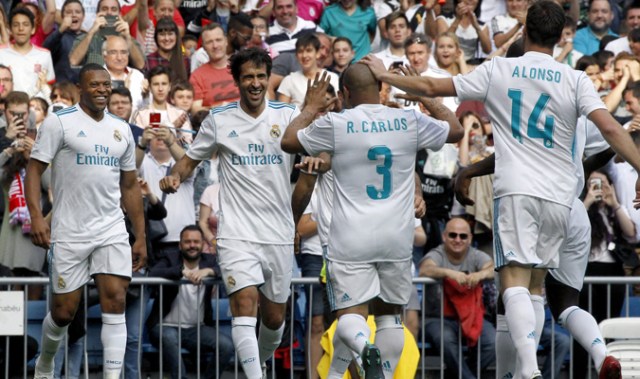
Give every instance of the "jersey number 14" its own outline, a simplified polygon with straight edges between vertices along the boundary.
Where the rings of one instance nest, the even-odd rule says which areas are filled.
[[[543,143],[546,148],[553,148],[554,118],[548,115],[544,118],[544,123],[543,128],[539,128],[538,124],[541,114],[549,102],[551,98],[548,94],[543,93],[539,97],[527,121],[527,136],[530,138],[538,138],[543,140]],[[522,98],[523,94],[521,90],[515,89],[508,89],[508,97],[512,100],[511,115],[511,128],[513,137],[522,143],[521,126],[521,122]]]

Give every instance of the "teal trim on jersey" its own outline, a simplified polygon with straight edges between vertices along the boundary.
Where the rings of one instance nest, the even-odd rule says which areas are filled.
[[[49,250],[47,252],[48,271],[49,277],[50,287],[51,289],[56,288],[52,286],[54,285],[53,281],[52,272],[53,274],[52,266],[53,268],[54,252],[53,254],[55,243],[51,241]]]
[[[59,116],[76,112],[78,111],[77,107],[74,104],[74,106],[67,108],[65,108],[56,112],[53,112],[58,116]]]
[[[494,246],[495,264],[495,268],[499,268],[503,266],[505,261],[503,249],[500,237],[500,233],[498,220],[499,216],[499,208],[500,198],[496,198],[498,199],[494,199],[494,216],[493,220],[494,238]]]
[[[329,304],[332,311],[336,311],[336,307],[335,296],[333,290],[332,281],[331,281],[328,267],[325,267],[325,277],[326,291]],[[328,264],[327,255],[327,245],[322,246],[323,252],[323,257],[326,266]]]
[[[216,114],[229,110],[233,109],[237,109],[238,105],[237,101],[223,106],[213,108],[210,110],[210,114]]]
[[[107,111],[106,113],[105,111],[106,114],[119,121],[121,121],[127,123],[128,126],[128,122],[125,120]]]
[[[289,104],[291,103],[286,103],[279,101],[268,101],[269,108],[278,109],[285,108],[289,108],[293,110],[295,110],[295,105]]]

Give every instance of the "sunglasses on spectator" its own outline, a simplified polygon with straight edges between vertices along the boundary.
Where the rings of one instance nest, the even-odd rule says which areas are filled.
[[[450,232],[449,231],[448,236],[451,239],[455,239],[459,236],[461,240],[467,240],[469,236],[469,234],[465,233],[458,233]]]

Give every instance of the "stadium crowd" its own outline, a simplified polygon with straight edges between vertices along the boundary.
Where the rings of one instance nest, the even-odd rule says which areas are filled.
[[[215,255],[220,183],[216,154],[201,162],[192,175],[170,196],[162,193],[159,182],[185,154],[210,110],[239,100],[240,93],[228,68],[231,55],[250,46],[267,50],[273,61],[267,97],[303,108],[308,82],[326,70],[333,88],[328,96],[336,96],[340,74],[351,64],[372,52],[392,71],[408,65],[422,76],[445,78],[468,73],[483,62],[519,49],[528,0],[330,0],[154,0],[148,1],[88,0],[0,1],[0,170],[4,208],[0,233],[0,263],[15,277],[47,276],[46,251],[32,244],[24,187],[25,168],[40,125],[48,115],[79,103],[79,72],[85,64],[98,63],[110,73],[112,92],[107,111],[128,122],[136,143],[136,164],[146,217],[148,262],[147,276],[167,272],[182,249],[181,231],[188,226],[202,229],[203,253]],[[473,283],[480,287],[485,323],[483,338],[494,338],[496,291],[488,264],[493,255],[493,176],[474,178],[469,191],[476,204],[463,206],[455,200],[453,186],[458,169],[487,158],[493,153],[492,127],[482,102],[446,97],[438,99],[458,116],[465,133],[461,141],[437,151],[423,150],[416,156],[416,168],[427,207],[426,214],[417,224],[413,258],[415,275],[462,282],[459,275],[482,271],[484,275]],[[587,74],[608,108],[640,146],[640,0],[557,0],[568,15],[562,38],[553,50],[555,59]],[[640,266],[636,253],[622,254],[623,247],[633,250],[640,239],[640,213],[633,209],[635,170],[611,153],[604,168],[590,171],[583,197],[593,231],[587,276],[613,276],[636,275]],[[323,250],[313,238],[317,233],[312,203],[298,223],[300,246],[296,259],[303,276],[320,277]],[[321,292],[314,292],[309,348],[309,367],[316,367],[322,355],[320,339],[328,325]],[[621,287],[610,292],[595,285],[594,305],[596,321],[606,318],[606,303],[611,304],[611,314],[620,313],[625,292]],[[384,105],[428,112],[420,102],[406,100],[402,90],[383,84],[379,94]],[[420,328],[427,327],[429,342],[440,343],[431,321],[422,326],[413,312],[422,308],[419,304],[407,310],[406,325],[417,338]],[[45,216],[54,201],[47,171],[42,180],[43,208]],[[125,358],[125,378],[138,377],[137,358]],[[521,74],[554,81],[553,72],[530,71],[524,66]],[[479,266],[460,264],[470,247]],[[30,288],[29,300],[42,300],[44,288]],[[556,352],[568,352],[568,340],[556,337]],[[462,220],[455,234],[447,226],[451,219]],[[156,295],[129,290],[128,299]],[[429,306],[427,317],[439,317],[439,310]],[[558,373],[565,359],[556,359],[557,368],[546,367]],[[457,360],[450,360],[449,370],[457,371]],[[476,377],[466,366],[463,378]],[[82,331],[69,340],[81,343]],[[294,186],[299,174],[294,172],[290,182]],[[212,275],[219,270],[210,259]],[[436,264],[449,269],[433,272]],[[586,295],[581,300],[586,306],[591,301]],[[494,362],[482,361],[483,370]],[[85,156],[87,164],[97,157]],[[587,362],[578,352],[575,359]]]

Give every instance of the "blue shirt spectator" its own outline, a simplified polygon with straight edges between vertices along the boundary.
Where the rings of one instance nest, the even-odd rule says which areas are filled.
[[[370,7],[364,8],[352,1],[348,0],[343,0],[326,8],[321,18],[320,27],[328,34],[335,37],[345,37],[351,40],[355,53],[355,61],[357,61],[369,53],[371,49],[371,40],[376,30],[376,18],[374,10]],[[349,7],[346,3],[352,4]]]

